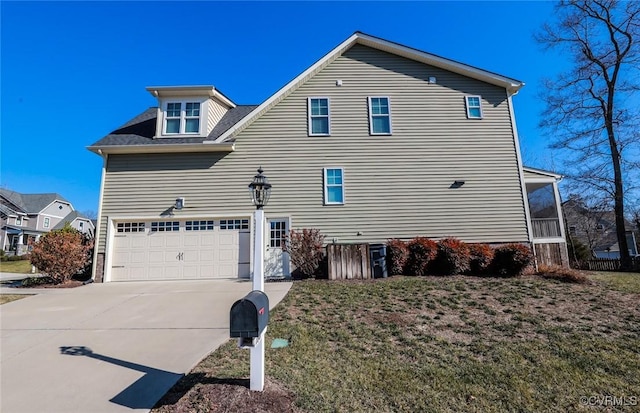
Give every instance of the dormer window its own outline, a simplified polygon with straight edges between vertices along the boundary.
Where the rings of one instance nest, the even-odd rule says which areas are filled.
[[[177,102],[167,102],[165,110],[164,134],[200,134],[200,117],[201,113],[200,106],[200,102]]]

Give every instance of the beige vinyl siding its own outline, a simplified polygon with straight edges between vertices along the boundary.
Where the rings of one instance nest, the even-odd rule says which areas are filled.
[[[271,199],[265,210],[267,217],[291,216],[292,228],[312,227],[320,229],[330,242],[335,237],[340,242],[382,242],[393,237],[408,239],[420,235],[436,238],[453,236],[469,242],[528,242],[526,220],[507,96],[505,89],[362,46],[356,45],[323,69],[236,136],[235,151],[228,154],[114,155],[109,157],[105,181],[100,251],[104,251],[106,217],[114,215],[159,215],[172,205],[177,196],[185,196],[188,207],[175,215],[245,215],[253,210],[247,188],[258,166],[262,166],[273,187]],[[311,96],[328,96],[331,100],[331,136],[307,136],[307,98]],[[369,136],[367,96],[386,96],[390,99],[393,136]],[[323,206],[323,171],[325,167],[344,167],[345,205]],[[481,95],[484,120],[466,119],[465,95]],[[456,179],[466,181],[460,189],[449,188]],[[437,84],[426,83],[429,76],[437,77]],[[342,87],[336,86],[336,80],[342,80]]]
[[[221,119],[225,115],[228,110],[227,106],[223,104],[216,99],[214,98],[208,100],[208,108],[207,125],[206,136],[212,131],[215,126]]]

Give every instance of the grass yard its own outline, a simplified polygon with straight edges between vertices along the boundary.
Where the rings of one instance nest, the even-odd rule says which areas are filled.
[[[0,262],[0,272],[10,273],[29,274],[31,273],[31,263],[27,260],[21,260],[19,261],[12,261]]]
[[[31,296],[30,295],[22,294],[18,295],[16,294],[0,294],[0,305],[3,304],[18,300],[27,297]]]
[[[609,275],[598,273],[591,284],[568,284],[532,277],[508,279],[463,277],[394,277],[386,280],[339,282],[314,281],[296,282],[288,295],[272,313],[267,338],[265,392],[259,393],[248,391],[249,351],[237,349],[235,341],[230,341],[204,360],[160,401],[154,412],[231,411],[298,412],[505,412],[638,411],[640,404],[640,295],[636,278],[626,279],[627,274]],[[268,348],[273,338],[289,338],[290,347],[276,349]],[[612,396],[626,406],[614,406]]]

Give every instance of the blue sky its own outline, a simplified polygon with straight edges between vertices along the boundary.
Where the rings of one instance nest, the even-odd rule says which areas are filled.
[[[549,77],[563,67],[562,59],[541,49],[531,35],[543,22],[552,19],[553,2],[145,2],[2,2],[0,6],[1,20],[1,118],[0,185],[23,193],[58,192],[72,202],[78,211],[97,211],[102,159],[85,148],[148,107],[155,105],[155,99],[145,91],[145,86],[212,84],[238,104],[258,104],[357,30],[524,81],[526,85],[513,99],[524,161],[530,166],[560,170],[560,155],[548,152],[547,142],[537,127],[542,106],[538,98],[543,77]]]

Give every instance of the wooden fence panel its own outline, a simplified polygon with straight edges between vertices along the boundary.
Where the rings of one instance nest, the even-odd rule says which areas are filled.
[[[581,267],[582,269],[596,271],[620,271],[621,267],[621,259],[611,259],[601,258],[599,259],[592,259],[584,262]],[[632,271],[640,271],[640,257],[633,257],[632,260]]]
[[[369,252],[369,244],[327,244],[328,273],[328,278],[331,280],[354,279],[366,279],[371,278],[371,274]]]

